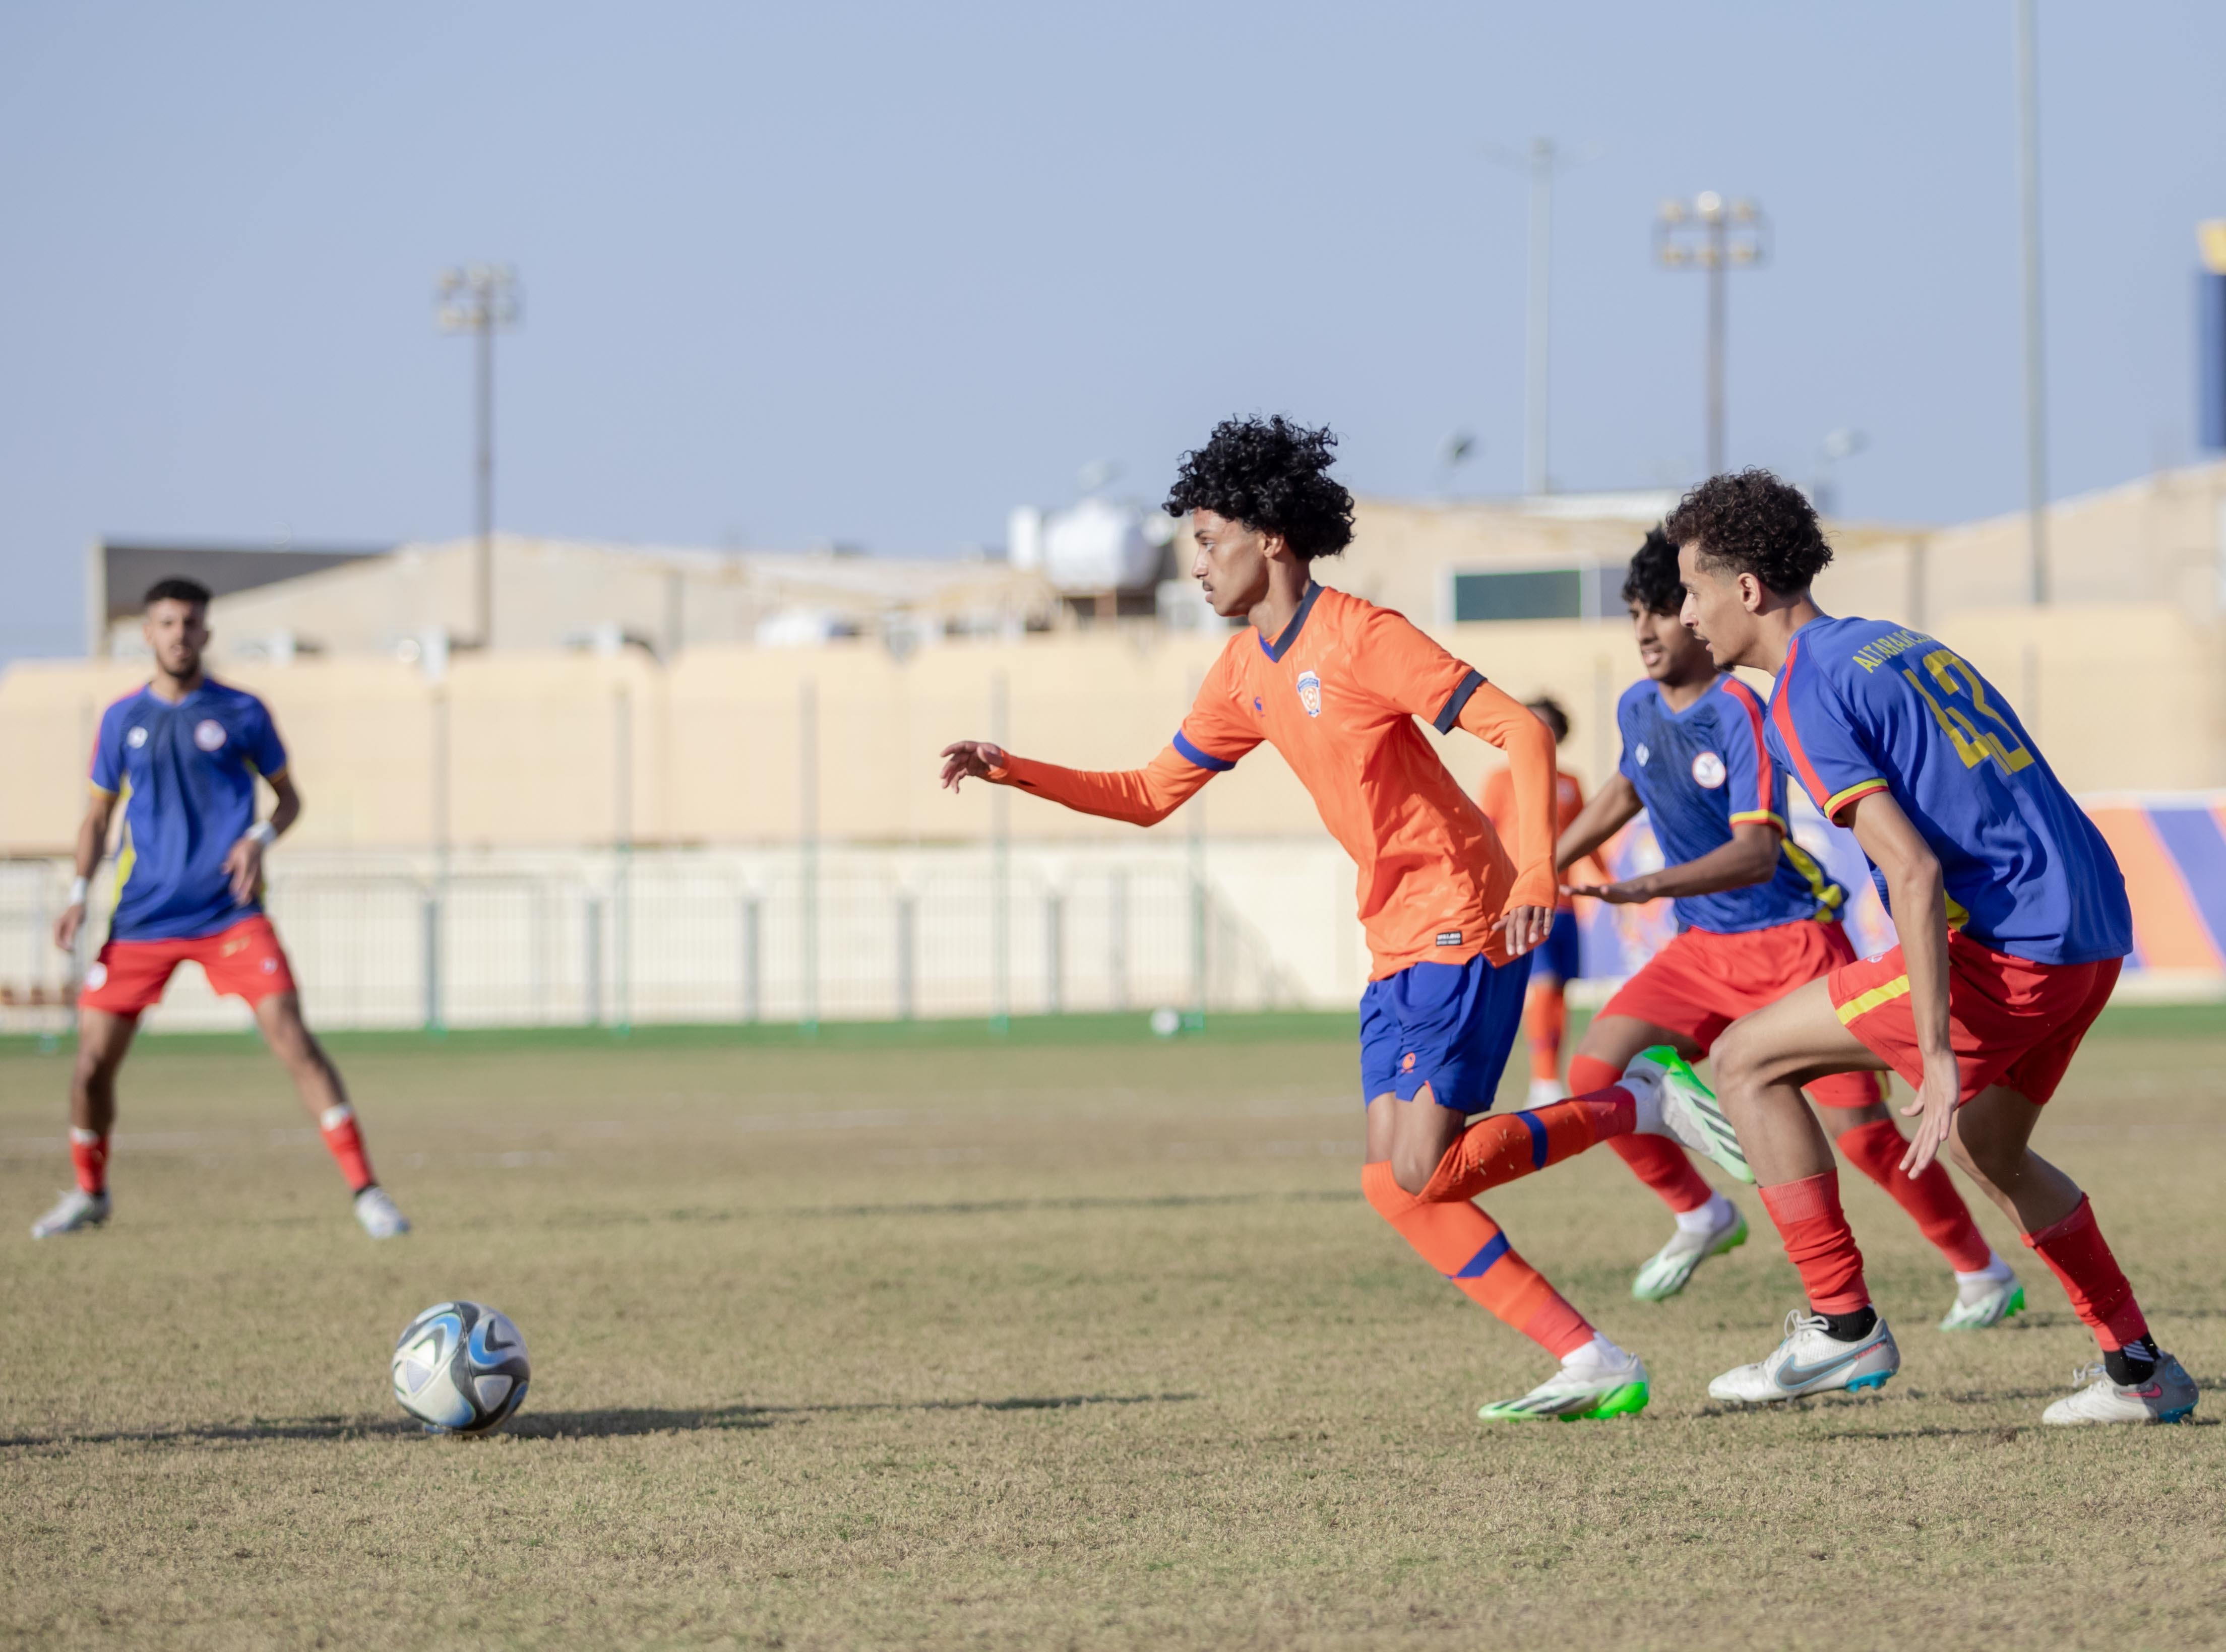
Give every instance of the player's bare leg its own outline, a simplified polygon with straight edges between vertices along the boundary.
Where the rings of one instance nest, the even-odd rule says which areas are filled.
[[[1708,1185],[1676,1141],[1635,1132],[1611,1141],[1611,1147],[1640,1180],[1657,1194],[1671,1211],[1676,1225],[1670,1239],[1641,1267],[1632,1284],[1632,1295],[1640,1300],[1663,1301],[1682,1291],[1702,1261],[1737,1249],[1749,1237],[1746,1218],[1727,1197]],[[1587,1028],[1570,1066],[1570,1088],[1580,1093],[1612,1084],[1634,1057],[1650,1048],[1669,1046],[1689,1062],[1701,1058],[1701,1046],[1689,1036],[1632,1015],[1597,1016]]]
[[[99,1225],[107,1220],[112,1206],[105,1184],[109,1140],[116,1115],[116,1080],[137,1029],[137,1018],[91,1008],[80,1008],[78,1049],[72,1072],[69,1099],[71,1154],[78,1184],[31,1227],[34,1238],[47,1238]]]
[[[315,1122],[351,1188],[358,1219],[372,1238],[385,1238],[409,1231],[409,1224],[373,1175],[340,1073],[303,1021],[296,993],[279,992],[260,999],[253,1005],[254,1016],[269,1047],[288,1070],[305,1110]]]

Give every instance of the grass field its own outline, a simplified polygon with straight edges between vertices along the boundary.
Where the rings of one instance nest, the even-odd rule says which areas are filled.
[[[2042,1145],[2089,1186],[2164,1340],[2209,1391],[2195,1426],[2141,1431],[2045,1431],[2038,1414],[2091,1348],[2059,1293],[1989,1206],[1980,1221],[2027,1277],[2034,1310],[2013,1329],[1953,1339],[1931,1330],[1951,1292],[1939,1261],[1879,1192],[1852,1176],[1846,1196],[1906,1364],[1879,1397],[1726,1415],[1705,1401],[1710,1375],[1767,1351],[1798,1287],[1749,1193],[1757,1240],[1662,1307],[1629,1299],[1630,1271],[1666,1234],[1659,1208],[1605,1152],[1498,1192],[1489,1204],[1522,1249],[1656,1373],[1653,1408],[1627,1422],[1483,1428],[1472,1410],[1544,1375],[1542,1357],[1432,1275],[1359,1201],[1355,1052],[1337,1018],[1217,1022],[1204,1036],[1155,1043],[1123,1023],[790,1035],[336,1039],[376,1157],[417,1233],[375,1247],[353,1228],[335,1174],[265,1058],[238,1039],[150,1039],[128,1070],[108,1231],[35,1247],[22,1230],[67,1179],[60,1106],[65,1057],[1,1046],[0,1643],[27,1646],[847,1646],[2192,1645],[2226,1640],[2226,1020],[2162,1013],[2106,1020],[2053,1109]],[[384,1388],[391,1338],[418,1307],[457,1294],[499,1306],[530,1339],[533,1391],[507,1433],[474,1442],[407,1429]]]

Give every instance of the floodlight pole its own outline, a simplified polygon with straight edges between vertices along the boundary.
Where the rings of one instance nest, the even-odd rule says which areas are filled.
[[[1527,176],[1530,185],[1525,354],[1525,492],[1536,497],[1551,491],[1549,441],[1549,430],[1550,299],[1553,190],[1559,175],[1595,156],[1588,154],[1572,158],[1561,156],[1550,137],[1536,137],[1522,153],[1488,144],[1487,157]]]
[[[438,281],[436,319],[442,331],[473,333],[475,347],[475,545],[474,575],[475,620],[480,645],[492,648],[493,638],[493,337],[497,329],[515,324],[519,314],[516,273],[508,264],[475,264],[444,270]]]
[[[2025,407],[2030,601],[2038,607],[2049,601],[2045,551],[2045,514],[2047,498],[2045,403],[2040,257],[2036,0],[2018,0],[2016,20]]]
[[[1708,474],[1721,473],[1727,464],[1726,420],[1726,360],[1727,327],[1727,273],[1733,265],[1759,269],[1768,263],[1770,243],[1769,222],[1756,202],[1744,199],[1728,200],[1715,191],[1704,191],[1689,201],[1669,200],[1658,210],[1655,229],[1656,262],[1666,269],[1698,268],[1708,276],[1705,412]]]

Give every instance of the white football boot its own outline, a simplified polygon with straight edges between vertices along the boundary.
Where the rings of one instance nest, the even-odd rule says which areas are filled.
[[[373,1184],[355,1196],[353,1204],[355,1216],[367,1235],[373,1239],[384,1239],[407,1234],[410,1229],[410,1224],[382,1186]]]
[[[1607,1418],[1639,1413],[1650,1398],[1649,1373],[1639,1357],[1595,1337],[1593,1342],[1572,1353],[1550,1379],[1517,1399],[1488,1403],[1479,1409],[1479,1419],[1488,1421],[1555,1419],[1565,1421]]]
[[[1707,1157],[1739,1181],[1752,1185],[1755,1179],[1731,1124],[1708,1087],[1675,1050],[1667,1045],[1647,1049],[1631,1061],[1619,1081],[1638,1100],[1637,1131],[1669,1137]]]
[[[2064,1426],[2119,1423],[2170,1423],[2182,1421],[2195,1410],[2199,1390],[2173,1355],[2160,1352],[2150,1381],[2140,1385],[2121,1385],[2113,1381],[2103,1366],[2096,1365],[2075,1371],[2074,1382],[2086,1383],[2073,1394],[2048,1406],[2042,1416],[2043,1424]]]
[[[1866,1337],[1848,1343],[1830,1337],[1826,1318],[1794,1310],[1787,1314],[1784,1338],[1777,1350],[1761,1363],[1736,1368],[1711,1381],[1708,1390],[1711,1398],[1732,1403],[1757,1404],[1781,1401],[1815,1393],[1844,1390],[1852,1392],[1879,1388],[1899,1369],[1898,1349],[1882,1317]]]
[[[2026,1300],[2021,1283],[1998,1256],[1988,1273],[1958,1279],[1958,1295],[1937,1326],[1942,1332],[1979,1330],[1998,1325],[2025,1309]]]
[[[90,1195],[79,1189],[73,1189],[65,1193],[55,1205],[31,1226],[30,1233],[35,1241],[103,1225],[111,1215],[111,1203],[107,1191]]]
[[[1698,1231],[1689,1231],[1681,1223],[1668,1242],[1641,1267],[1631,1288],[1633,1297],[1644,1301],[1663,1301],[1681,1293],[1701,1261],[1727,1254],[1744,1244],[1750,1235],[1746,1220],[1737,1208],[1718,1196],[1722,1206],[1721,1219]]]

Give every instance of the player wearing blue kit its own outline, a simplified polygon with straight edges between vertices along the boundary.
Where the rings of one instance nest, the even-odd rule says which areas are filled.
[[[72,900],[54,929],[57,946],[73,952],[86,913],[87,890],[118,810],[124,815],[110,934],[86,975],[80,1001],[80,1039],[71,1090],[71,1149],[78,1185],[32,1227],[37,1239],[101,1225],[111,1211],[105,1171],[115,1109],[115,1081],[142,1013],[158,1001],[180,963],[198,963],[215,992],[245,999],[351,1186],[358,1221],[376,1239],[407,1231],[408,1223],[374,1178],[339,1075],[303,1022],[288,960],[261,905],[263,852],[301,813],[284,749],[266,708],[255,696],[208,679],[201,670],[210,593],[192,581],[167,579],[149,591],[143,628],[156,666],[149,685],[109,707],[102,718],[92,759],[91,804],[80,826]],[[258,780],[272,787],[277,805],[269,822],[255,819]]]
[[[1644,810],[1664,861],[1661,870],[1579,891],[1616,904],[1673,898],[1679,933],[1613,996],[1587,1032],[1571,1079],[1578,1086],[1646,1047],[1669,1044],[1689,1062],[1705,1055],[1731,1022],[1856,957],[1840,918],[1847,893],[1789,832],[1786,769],[1764,747],[1764,702],[1743,681],[1717,670],[1706,648],[1676,618],[1682,599],[1676,548],[1657,529],[1632,560],[1623,589],[1647,677],[1625,692],[1617,711],[1623,748],[1618,773],[1562,836],[1556,860],[1567,868]],[[1940,1328],[1965,1331],[1999,1323],[2024,1305],[2018,1280],[1986,1242],[1942,1165],[1913,1179],[1896,1172],[1906,1146],[1870,1072],[1822,1077],[1806,1087],[1841,1153],[1898,1202],[1941,1252],[1957,1277],[1957,1295]],[[1658,1301],[1681,1292],[1701,1261],[1737,1248],[1747,1236],[1745,1217],[1704,1181],[1676,1143],[1657,1137],[1625,1137],[1610,1145],[1674,1212],[1676,1231],[1638,1274],[1633,1295]]]
[[[1809,586],[1832,556],[1810,506],[1797,491],[1764,472],[1714,477],[1686,497],[1666,525],[1680,549],[1684,618],[1720,667],[1750,666],[1774,675],[1768,745],[1830,819],[1849,826],[1872,864],[1902,944],[1879,957],[1844,965],[1729,1028],[1714,1056],[1722,1103],[1804,1283],[1812,1313],[1793,1316],[1779,1350],[1711,1383],[1714,1398],[1752,1404],[1828,1388],[1876,1388],[1898,1368],[1898,1350],[1872,1302],[1840,1201],[1830,1149],[1797,1088],[1826,1074],[1893,1070],[1916,1087],[1917,1133],[1901,1167],[1919,1175],[1943,1147],[2011,1218],[2057,1278],[2103,1351],[2094,1381],[2043,1414],[2046,1423],[2178,1421],[2195,1408],[2197,1390],[2177,1361],[2159,1350],[2079,1187],[2029,1147],[2030,1135],[2086,1032],[2108,1001],[2132,937],[2124,882],[2105,842],[2061,785],[1999,689],[1938,640],[1889,622],[1829,618],[1815,606]]]

